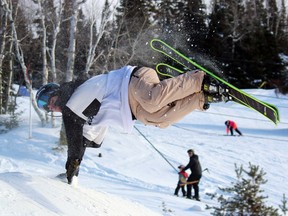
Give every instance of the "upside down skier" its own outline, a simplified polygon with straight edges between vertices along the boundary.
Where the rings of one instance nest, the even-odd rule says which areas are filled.
[[[155,70],[147,67],[143,67],[125,66],[125,67],[103,74],[92,77],[84,82],[80,81],[73,81],[59,85],[55,83],[49,83],[41,87],[36,94],[37,106],[47,112],[61,112],[66,133],[68,145],[67,161],[65,165],[68,183],[71,184],[73,176],[78,176],[79,172],[79,167],[85,152],[86,147],[100,147],[107,132],[109,126],[120,128],[126,132],[132,131],[135,120],[138,120],[144,124],[164,128],[174,123],[179,121],[185,116],[196,109],[203,111],[209,108],[209,104],[222,101],[218,86],[210,81],[203,71],[191,71],[176,77],[167,79],[160,81]]]

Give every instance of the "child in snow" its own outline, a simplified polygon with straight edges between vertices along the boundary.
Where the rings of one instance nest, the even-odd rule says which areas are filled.
[[[177,174],[179,174],[179,178],[176,189],[175,190],[174,195],[178,196],[178,193],[180,189],[181,188],[183,196],[186,196],[185,185],[182,185],[186,183],[188,176],[188,174],[183,170],[185,167],[184,165],[180,165],[179,167],[178,165],[178,169],[181,171]]]

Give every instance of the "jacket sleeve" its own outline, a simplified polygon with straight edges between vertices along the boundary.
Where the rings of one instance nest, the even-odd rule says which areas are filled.
[[[71,111],[68,107],[64,107],[62,111],[62,116],[66,134],[68,146],[68,160],[78,159],[81,161],[83,156],[85,152],[85,147],[83,144],[83,127],[85,123],[85,120],[81,118]]]
[[[92,125],[85,124],[83,128],[83,136],[90,141],[95,143],[96,144],[101,145],[108,131],[108,126],[104,126]]]
[[[185,171],[190,168],[192,167],[192,159],[190,157],[189,163],[185,166],[186,167],[182,170]]]

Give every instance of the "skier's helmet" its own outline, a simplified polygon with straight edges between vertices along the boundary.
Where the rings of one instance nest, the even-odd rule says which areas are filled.
[[[49,100],[51,97],[56,95],[57,91],[58,91],[60,86],[58,84],[54,83],[48,83],[40,88],[37,92],[36,96],[37,106],[41,109],[47,112],[49,112],[50,111],[47,105],[49,104]]]
[[[225,125],[228,126],[229,122],[230,121],[225,121]]]

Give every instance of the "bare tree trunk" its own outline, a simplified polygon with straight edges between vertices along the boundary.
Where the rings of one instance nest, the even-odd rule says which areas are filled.
[[[3,88],[3,70],[2,72],[3,61],[5,57],[6,36],[7,34],[7,11],[3,10],[4,9],[1,4],[0,7],[1,7],[0,9],[2,12],[1,23],[1,27],[0,32],[1,30],[2,34],[0,34],[0,71],[0,114],[3,114],[4,109],[2,108],[4,107],[3,102],[3,98],[4,93]]]
[[[80,7],[80,5],[86,2],[86,0],[82,0],[82,1],[78,3],[77,0],[73,0],[73,6],[72,15],[70,19],[70,27],[69,46],[67,52],[68,57],[67,64],[67,68],[65,81],[67,82],[73,80],[73,75],[75,59],[75,55],[76,39],[77,24],[78,20],[78,15]]]
[[[76,0],[74,0],[73,5],[73,13],[70,19],[70,31],[69,42],[69,46],[67,52],[68,57],[67,62],[67,67],[65,79],[66,82],[71,81],[73,78],[73,73],[75,57],[75,52],[76,34],[77,26],[78,12],[78,8],[74,5],[78,5]]]
[[[13,73],[13,60],[12,56],[13,48],[13,43],[14,42],[10,41],[10,44],[8,53],[10,53],[9,62],[9,70],[8,75],[9,73],[8,77],[9,75],[7,82],[7,88],[10,89],[11,89],[12,85]],[[7,113],[9,102],[9,100],[7,99],[6,102],[5,106],[5,110]],[[8,99],[10,96],[11,97],[9,93],[11,92],[7,91],[7,97]],[[10,34],[12,35],[12,30]]]
[[[82,1],[78,3],[77,0],[73,0],[73,4],[72,15],[70,18],[70,27],[69,46],[67,52],[68,58],[67,63],[67,67],[65,79],[66,82],[71,81],[73,80],[73,76],[75,57],[75,50],[77,25],[78,20],[78,16],[80,5],[86,2],[86,0],[82,0]],[[63,122],[62,125],[60,133],[60,144],[65,144],[67,145],[66,135],[65,130]]]
[[[55,53],[56,51],[57,37],[60,31],[61,17],[61,16],[63,9],[63,4],[62,0],[60,0],[58,8],[54,7],[55,12],[54,14],[55,16],[52,22],[53,28],[52,39],[52,43],[50,55],[50,59],[52,79],[53,82],[57,82],[57,78],[56,63],[56,57]],[[56,127],[56,124],[54,115],[52,112],[51,116],[52,122],[52,127]]]
[[[46,21],[45,23],[46,15],[46,11],[48,11],[48,8],[43,8],[43,0],[38,0],[38,5],[40,17],[40,22],[42,29],[42,84],[47,84],[49,80],[48,79],[48,72],[47,55],[46,50],[48,50],[48,47],[46,42],[47,40]],[[54,119],[52,114],[51,117],[51,123],[52,127],[55,127],[55,117]],[[49,121],[49,117],[47,113],[45,113],[45,118],[47,123]]]
[[[47,38],[46,27],[45,20],[45,16],[43,8],[42,0],[38,0],[38,5],[40,12],[40,16],[42,31],[42,84],[47,84],[48,80],[47,60],[47,58],[46,51],[48,47],[47,48],[46,42]]]
[[[57,37],[60,31],[61,17],[61,16],[63,9],[63,4],[62,0],[60,0],[59,5],[58,12],[55,12],[55,19],[53,23],[53,28],[52,43],[50,56],[51,60],[51,69],[53,83],[57,81],[56,62],[55,64],[56,60],[55,53],[56,51]],[[55,11],[57,11],[56,8],[55,6]]]
[[[12,6],[11,5],[11,10],[6,0],[2,0],[2,4],[5,10],[7,11],[8,15],[8,19],[10,20],[11,24],[12,31],[13,35],[14,44],[15,48],[16,56],[22,69],[22,74],[23,72],[25,82],[30,94],[31,100],[32,98],[32,103],[33,107],[38,115],[43,125],[45,124],[45,120],[44,116],[38,108],[35,100],[34,95],[32,91],[32,86],[29,79],[27,72],[27,68],[25,64],[24,58],[24,54],[22,50],[18,41],[17,33],[16,28],[14,22],[12,10],[13,10]]]

